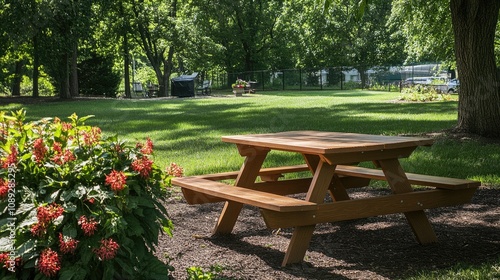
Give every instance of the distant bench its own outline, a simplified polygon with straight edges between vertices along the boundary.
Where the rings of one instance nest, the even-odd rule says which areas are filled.
[[[209,80],[204,80],[201,86],[197,87],[197,93],[201,93],[203,95],[207,95],[211,94],[211,81]]]
[[[282,174],[296,172],[309,171],[308,165],[300,165],[260,169],[259,175],[263,181],[255,183],[251,188],[243,188],[215,181],[237,178],[239,171],[227,172],[186,177],[172,179],[172,184],[181,187],[186,201],[190,204],[199,204],[226,201],[233,201],[277,212],[312,211],[322,207],[315,203],[285,196],[286,195],[307,192],[312,178],[293,179],[278,181]],[[456,190],[456,198],[446,205],[439,205],[439,198],[429,202],[422,208],[431,208],[465,203],[472,195],[475,190],[481,183],[476,181],[410,173],[406,173],[409,182],[414,185],[427,186],[445,190]],[[335,172],[341,181],[346,182],[345,186],[349,188],[367,186],[370,180],[386,180],[382,170],[346,165],[337,165]],[[419,196],[423,198],[424,191],[419,195],[414,192],[400,195],[406,199]],[[391,198],[388,203],[398,201],[398,198]],[[445,192],[441,195],[450,195],[453,193]],[[472,191],[459,191],[469,189]]]

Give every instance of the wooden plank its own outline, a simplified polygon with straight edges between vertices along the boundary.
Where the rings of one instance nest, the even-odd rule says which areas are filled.
[[[432,190],[421,191],[370,198],[340,201],[318,205],[317,210],[301,212],[280,212],[265,210],[260,210],[263,216],[267,226],[272,229],[279,228],[285,228],[348,220],[383,215],[442,207],[464,204],[470,201],[476,189],[465,189],[452,191],[441,189]]]
[[[222,141],[242,145],[248,145],[295,152],[307,154],[328,154],[333,153],[356,152],[354,151],[362,152],[389,149],[408,147],[413,147],[432,144],[434,140],[427,138],[372,135],[349,133],[314,131],[290,131],[284,132],[264,134],[244,135],[226,136],[222,137]]]
[[[269,182],[257,182],[250,189],[280,195],[290,195],[294,194],[307,193],[311,184],[312,178],[299,178],[297,179],[291,179]],[[227,200],[222,198],[208,195],[204,193],[196,192],[186,188],[181,189],[188,204],[201,204],[219,202]],[[338,179],[345,188],[352,188],[368,186],[370,179],[355,177],[340,176]],[[201,176],[192,176],[198,178],[205,179],[203,175]],[[330,189],[334,187],[331,184]],[[212,180],[210,176],[208,180]]]
[[[282,267],[284,267],[288,264],[301,262],[304,258],[305,254],[307,250],[315,228],[315,225],[308,225],[310,226],[297,227],[294,231],[284,258],[282,262]]]
[[[255,190],[251,189],[233,186],[205,179],[190,177],[185,177],[181,178],[175,178],[172,183],[195,192],[202,193],[209,196],[218,197],[225,200],[237,202],[275,211],[307,211],[316,209],[316,203],[311,202],[275,194]]]
[[[313,202],[319,204],[323,203],[328,189],[334,175],[335,166],[322,161],[320,161],[315,171],[310,187],[306,196],[306,201]],[[302,227],[296,227],[293,233],[283,261],[281,266],[285,266],[290,263],[296,263],[302,261],[309,245],[315,226],[314,224]]]
[[[481,182],[464,179],[461,179],[426,175],[417,174],[413,173],[405,173],[410,183],[414,185],[429,186],[440,188],[451,189],[457,189],[476,188],[480,186]],[[335,171],[337,174],[380,180],[387,180],[382,170],[376,169],[353,166],[342,165],[338,165]]]
[[[218,197],[208,195],[204,193],[198,192],[185,188],[181,188],[181,190],[185,199],[187,203],[191,205],[198,204],[212,203],[226,201],[225,199]]]
[[[191,177],[195,177],[203,179],[207,179],[215,181],[232,179],[236,179],[238,175],[239,171],[232,171],[228,172],[224,172],[211,174],[206,174],[193,176]]]
[[[259,171],[259,175],[281,174],[286,173],[301,172],[310,170],[308,166],[305,164],[300,164],[302,165],[284,166],[278,167],[264,168]]]
[[[301,165],[287,166],[267,168],[260,169],[259,176],[280,175],[284,173],[288,173],[308,171],[309,169],[305,163]],[[233,179],[237,178],[239,171],[232,171],[228,172],[224,172],[211,174],[206,174],[194,176],[199,178],[208,179],[216,181],[221,180]]]
[[[288,195],[293,194],[306,193],[308,190],[312,180],[312,178],[301,178],[297,179],[293,179],[283,180],[271,182],[263,182],[255,183],[251,189],[257,190],[270,193],[281,195]]]
[[[408,193],[414,192],[409,182],[405,173],[400,164],[398,159],[387,159],[378,161],[383,171],[389,185],[395,194]],[[437,237],[424,211],[422,210],[413,211],[403,212],[415,236],[420,244],[425,244],[437,242]]]
[[[331,182],[329,189],[330,194],[332,198],[334,201],[349,200],[350,198],[341,180],[338,175],[334,175]]]
[[[336,164],[349,165],[354,162],[361,162],[387,159],[402,158],[410,156],[413,151],[418,147],[416,146],[412,146],[408,147],[404,147],[389,149],[385,149],[365,151],[358,151],[329,154],[320,156],[331,165]]]
[[[252,147],[237,145],[240,155],[245,156],[245,160],[235,181],[236,186],[243,187],[252,187],[254,184],[259,171],[270,149]],[[243,202],[228,200],[225,205],[219,217],[213,232],[215,234],[230,234],[235,225],[240,212],[243,206]]]

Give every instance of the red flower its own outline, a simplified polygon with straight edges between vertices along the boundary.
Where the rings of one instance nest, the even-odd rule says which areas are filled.
[[[134,171],[139,172],[141,176],[145,178],[149,177],[150,171],[151,173],[152,167],[153,161],[152,161],[148,158],[145,156],[140,159],[138,159],[133,162],[132,163],[132,168]]]
[[[64,151],[63,160],[64,162],[68,162],[71,161],[76,160],[76,158],[72,151],[68,150],[66,150]]]
[[[58,153],[62,153],[62,147],[61,143],[57,142],[54,142],[53,145],[53,147],[52,147],[54,151]]]
[[[126,184],[126,175],[121,171],[112,170],[110,174],[106,175],[105,184],[110,186],[113,191],[117,192],[123,190]]]
[[[52,205],[43,206],[39,206],[37,209],[37,216],[38,220],[41,224],[45,225],[63,214],[64,210],[62,206],[55,203],[50,204]]]
[[[101,138],[101,129],[98,127],[92,127],[90,132],[85,132],[81,133],[83,134],[84,143],[88,146],[92,146],[93,144],[97,144]]]
[[[32,235],[36,237],[42,237],[46,232],[46,225],[45,225],[41,223],[37,223],[32,225],[30,230]]]
[[[97,229],[98,222],[92,217],[89,219],[84,215],[80,217],[78,223],[83,231],[84,231],[84,235],[88,236],[92,236]]]
[[[145,145],[143,145],[139,143],[135,146],[141,148],[140,152],[144,154],[152,154],[153,152],[153,144],[152,140],[148,137]]]
[[[10,258],[8,252],[5,252],[0,254],[0,267],[8,267]]]
[[[16,260],[12,261],[10,256],[8,252],[5,252],[0,254],[0,267],[2,267],[6,268],[10,271],[15,271],[15,267],[19,267],[21,264],[22,259],[19,257],[18,257],[14,259]]]
[[[17,167],[17,159],[18,151],[16,146],[12,145],[10,148],[10,153],[7,158],[5,162],[3,164],[3,168],[6,169],[10,166],[12,165],[16,165]]]
[[[8,252],[3,252],[5,253],[1,253],[0,256],[0,265],[3,264],[4,264],[9,260],[9,256]]]
[[[171,176],[178,177],[182,177],[183,173],[183,168],[178,165],[177,164],[172,162],[166,169],[166,173]]]
[[[56,141],[53,145],[53,149],[55,153],[51,160],[56,163],[56,164],[61,165],[65,163],[76,159],[76,158],[73,153],[69,150],[64,150],[63,152],[61,144],[57,142]]]
[[[5,179],[0,178],[0,198],[6,198],[9,190],[8,181],[3,180]]]
[[[60,269],[61,269],[61,265],[58,254],[56,252],[49,248],[48,248],[43,251],[42,251],[38,260],[37,267],[39,271],[48,277],[50,277],[55,276]]]
[[[47,151],[47,149],[44,143],[42,138],[37,138],[39,139],[36,139],[33,145],[34,151],[33,150],[33,154],[35,157],[35,161],[39,163],[41,163],[43,160]]]
[[[69,254],[67,253],[73,254],[75,254],[74,253],[79,242],[79,241],[76,240],[72,238],[63,236],[63,234],[61,233],[59,233],[59,240],[60,244],[59,245],[60,251],[64,254]]]
[[[63,122],[62,125],[63,131],[67,131],[72,129],[72,127],[73,127],[71,123],[65,122]]]
[[[113,259],[116,255],[117,251],[120,247],[118,243],[116,243],[113,239],[109,238],[110,239],[103,239],[100,241],[101,245],[98,249],[94,249],[94,253],[98,256],[101,261]]]

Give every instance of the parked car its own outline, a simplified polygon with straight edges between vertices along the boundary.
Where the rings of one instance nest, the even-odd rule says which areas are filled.
[[[447,86],[445,78],[439,77],[412,77],[414,78],[409,78],[404,81],[403,86],[422,85],[427,87],[431,87],[440,92],[447,92],[448,90],[448,86]]]
[[[450,93],[458,93],[460,83],[458,79],[451,79],[447,84],[448,89],[447,92]]]

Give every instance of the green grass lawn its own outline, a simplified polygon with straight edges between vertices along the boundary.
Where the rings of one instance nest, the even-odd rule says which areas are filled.
[[[183,166],[187,175],[238,170],[243,160],[238,154],[234,145],[221,142],[220,138],[224,135],[276,132],[290,130],[318,130],[390,135],[411,135],[448,129],[456,125],[457,113],[457,101],[423,103],[395,103],[399,93],[356,91],[321,91],[267,92],[259,94],[248,94],[241,98],[226,96],[210,98],[155,99],[143,100],[102,100],[59,102],[50,102],[28,105],[12,104],[3,106],[3,110],[27,109],[28,119],[57,116],[63,119],[75,112],[78,116],[95,115],[87,124],[99,126],[106,134],[118,134],[120,138],[134,141],[149,137],[155,142],[156,162],[161,166],[165,166],[170,162],[175,162]],[[500,186],[500,145],[484,144],[474,141],[442,140],[430,147],[419,148],[410,158],[402,160],[403,167],[409,172],[421,173],[479,180],[488,185]],[[265,166],[302,163],[298,155],[272,151]]]
[[[228,95],[210,98],[160,99],[138,100],[93,100],[62,102],[48,102],[27,105],[15,104],[3,105],[0,110],[11,110],[26,109],[30,120],[57,116],[64,120],[74,112],[79,116],[94,115],[86,124],[98,126],[107,134],[118,134],[121,139],[127,139],[133,142],[150,137],[155,145],[156,163],[162,167],[173,161],[183,166],[187,175],[238,170],[243,161],[234,145],[221,142],[221,136],[226,135],[275,132],[291,130],[318,130],[390,135],[412,135],[439,131],[454,127],[457,119],[457,101],[421,103],[395,103],[399,93],[355,91],[322,91],[268,92],[246,95],[240,99]],[[485,185],[500,189],[500,144],[486,144],[473,140],[462,141],[439,138],[432,147],[420,147],[410,157],[402,160],[403,167],[410,172],[479,180]],[[272,151],[266,162],[266,166],[302,163],[301,158],[294,154]],[[462,266],[452,271],[442,273],[454,275],[461,279],[483,279],[479,278],[460,278],[462,271],[481,274],[485,267],[473,268]],[[498,268],[498,264],[486,265],[487,274]],[[424,273],[421,279],[435,278],[436,275]]]

